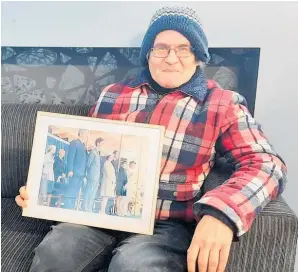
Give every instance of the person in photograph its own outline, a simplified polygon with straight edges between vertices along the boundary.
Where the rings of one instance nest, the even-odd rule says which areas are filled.
[[[100,191],[100,196],[104,198],[101,204],[101,212],[104,213],[107,205],[108,197],[115,197],[116,189],[116,178],[115,169],[112,163],[115,157],[115,156],[114,152],[107,157],[107,159],[104,164],[103,171],[103,176]]]
[[[101,155],[102,147],[104,143],[104,139],[102,138],[97,138],[95,141],[95,148],[91,151],[90,152],[88,156],[86,169],[87,175],[87,182],[84,191],[83,204],[83,208],[85,211],[94,212],[93,208],[95,199],[96,199],[96,195],[100,186],[101,164]]]
[[[66,171],[65,154],[66,153],[65,151],[62,147],[58,152],[58,156],[55,157],[54,167],[54,171],[55,181],[57,182],[64,183],[66,182],[65,177],[66,179]]]
[[[54,196],[59,196],[60,200],[60,204],[64,204],[62,200],[67,188],[66,174],[65,151],[62,147],[58,152],[58,156],[55,156],[55,160],[53,169],[54,169],[55,182],[53,184],[53,188],[51,193],[52,197],[50,201],[50,206],[55,207],[58,202],[57,201],[57,197]]]
[[[128,166],[127,159],[122,159],[120,165],[119,171],[117,179],[116,190],[116,195],[119,196],[126,196],[126,191],[125,187],[128,181],[128,175],[127,168]]]
[[[54,161],[56,150],[56,146],[54,145],[49,145],[49,146],[45,153],[44,158],[42,172],[42,176],[40,188],[40,194],[43,204],[47,204],[47,195],[49,192],[50,194],[53,187],[53,183],[55,179],[54,172]]]
[[[134,161],[130,161],[129,166],[127,169],[127,173],[128,181],[126,185],[124,187],[125,192],[126,190],[127,201],[130,201],[134,203],[136,202],[138,194],[137,190],[138,188],[138,182],[136,172],[136,162]]]
[[[114,156],[114,159],[112,163],[115,169],[115,172],[117,178],[119,170],[120,158],[120,152],[118,150],[114,150],[113,152]]]
[[[79,201],[79,194],[84,182],[84,179],[86,175],[87,153],[86,145],[88,137],[88,130],[80,129],[78,132],[78,139],[71,141],[68,152],[67,161],[67,172],[68,184],[66,192],[64,196],[64,204],[63,208],[68,209],[75,209],[76,202]],[[77,202],[77,206],[79,203]]]
[[[48,148],[47,152],[45,154],[44,158],[43,169],[42,173],[45,175],[46,179],[50,181],[54,181],[55,180],[54,171],[54,164],[55,160],[56,146],[54,145],[50,145]]]
[[[140,50],[139,60],[144,69],[137,75],[109,85],[99,92],[99,96],[87,115],[91,117],[164,126],[165,132],[160,165],[158,195],[156,206],[153,236],[127,233],[124,241],[118,239],[119,233],[110,232],[103,229],[62,223],[55,227],[36,249],[30,272],[41,271],[82,271],[86,272],[106,270],[106,260],[109,260],[108,272],[143,272],[147,271],[164,272],[221,272],[225,271],[233,241],[237,242],[249,232],[255,220],[266,206],[283,193],[287,180],[287,168],[284,161],[275,150],[258,123],[249,111],[245,98],[239,93],[221,88],[214,80],[208,80],[203,68],[210,60],[207,36],[196,11],[187,7],[170,6],[159,9],[153,16],[145,33]],[[223,161],[231,167],[232,171],[226,173],[226,179],[219,187],[217,181],[209,180],[215,186],[211,189],[204,186],[211,170],[216,170],[215,166]],[[18,205],[25,208],[24,198],[29,197],[24,186],[17,200]],[[111,175],[105,180],[111,184]],[[143,214],[146,208],[144,203]],[[113,169],[108,167],[110,173]]]
[[[115,212],[118,216],[122,216],[126,214],[125,207],[126,206],[125,202],[126,200],[125,195],[126,197],[126,187],[128,180],[128,174],[127,170],[128,166],[127,159],[123,158],[121,161],[119,171],[117,178],[116,191],[116,196]]]
[[[101,187],[101,196],[115,196],[116,182],[116,178],[115,169],[112,162],[113,162],[115,154],[113,153],[107,157],[107,159],[104,164],[103,169],[103,177]]]

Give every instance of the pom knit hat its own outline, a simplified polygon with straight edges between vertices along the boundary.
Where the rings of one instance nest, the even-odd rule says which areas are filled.
[[[161,32],[167,30],[173,30],[177,31],[186,37],[189,41],[194,49],[194,53],[197,60],[200,60],[206,63],[210,60],[210,56],[208,50],[208,41],[198,17],[197,13],[193,9],[184,7],[164,7],[156,11],[152,18],[147,31],[144,37],[141,48],[140,55],[140,60],[142,65],[147,66],[147,54],[152,47],[156,36]]]

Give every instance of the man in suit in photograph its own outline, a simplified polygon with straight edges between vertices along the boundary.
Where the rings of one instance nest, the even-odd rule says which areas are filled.
[[[87,153],[86,144],[88,136],[88,130],[80,129],[78,132],[78,139],[71,141],[68,153],[67,160],[67,167],[68,187],[65,194],[64,203],[64,208],[69,209],[74,209],[77,200],[86,175]]]
[[[88,157],[86,170],[87,172],[87,182],[84,193],[83,208],[86,211],[93,212],[93,206],[96,195],[100,185],[101,167],[101,154],[102,146],[104,143],[104,139],[102,138],[97,138],[95,142],[95,148],[90,152]]]

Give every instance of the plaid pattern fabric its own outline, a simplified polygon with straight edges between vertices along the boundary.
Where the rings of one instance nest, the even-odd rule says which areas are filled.
[[[283,190],[286,180],[286,167],[266,138],[258,125],[245,106],[245,100],[240,94],[227,90],[223,90],[213,81],[206,82],[206,95],[190,95],[186,89],[176,90],[161,97],[144,81],[133,85],[128,82],[114,84],[106,87],[101,93],[97,102],[90,111],[89,116],[108,119],[161,125],[166,128],[163,148],[156,218],[163,220],[170,218],[176,218],[188,221],[200,220],[200,208],[205,205],[212,206],[227,215],[237,226],[239,236],[248,231],[255,217],[266,205],[269,201],[277,197]],[[204,181],[214,164],[216,152],[226,157],[234,166],[235,170],[234,174],[222,185],[209,192],[202,197],[200,189]]]

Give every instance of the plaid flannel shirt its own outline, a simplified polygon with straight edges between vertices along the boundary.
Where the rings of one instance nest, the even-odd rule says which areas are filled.
[[[236,235],[240,236],[248,231],[253,221],[268,202],[275,198],[283,191],[286,180],[286,167],[264,135],[259,126],[246,107],[245,100],[241,95],[235,92],[221,89],[214,81],[204,81],[203,75],[198,75],[195,83],[191,83],[161,97],[151,88],[148,82],[142,77],[107,86],[100,94],[98,101],[93,106],[90,111],[89,116],[108,119],[152,124],[164,126],[166,130],[164,139],[157,206],[156,211],[156,219],[165,220],[173,218],[187,221],[200,220],[200,207],[211,207],[221,211],[234,223],[238,230]],[[216,152],[226,157],[234,166],[235,172],[224,184],[207,193],[201,198],[200,189],[214,162]]]

